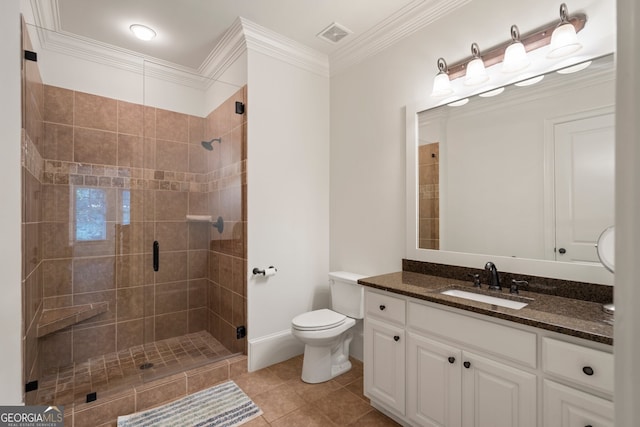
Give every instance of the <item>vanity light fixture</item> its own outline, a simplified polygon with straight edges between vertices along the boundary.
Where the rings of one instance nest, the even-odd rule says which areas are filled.
[[[518,39],[526,53],[552,44],[548,57],[555,58],[575,52],[582,46],[573,35],[583,29],[587,20],[587,16],[580,12],[569,17],[567,6],[563,3],[560,8],[561,12],[561,20],[552,22],[523,35],[518,34]],[[465,84],[470,85],[467,81],[469,75],[478,72],[473,69],[480,66],[489,67],[504,62],[503,66],[509,71],[512,50],[521,52],[519,47],[509,48],[514,44],[513,30],[515,26],[512,26],[512,38],[506,42],[484,51],[481,56],[475,54],[460,61],[448,66],[448,76],[451,81],[465,76]],[[560,43],[563,40],[569,40],[568,44],[563,47]],[[478,58],[482,61],[474,61]],[[484,81],[488,80],[487,76]]]
[[[489,80],[489,77],[486,70],[484,62],[481,57],[479,48],[476,43],[472,43],[471,48],[472,55],[473,59],[468,63],[466,73],[464,84],[468,86],[473,86],[481,84]]]
[[[510,30],[512,41],[510,45],[505,49],[504,58],[502,66],[502,72],[507,73],[512,73],[524,70],[526,68],[530,65],[531,61],[528,57],[524,46],[520,40],[520,35],[518,27],[516,25],[512,25]]]
[[[140,24],[134,24],[129,27],[131,32],[140,40],[147,41],[151,40],[156,37],[156,32],[152,29],[144,25]]]
[[[437,62],[437,66],[439,70],[438,74],[434,78],[433,84],[433,88],[431,96],[437,98],[447,96],[453,94],[453,90],[449,79],[447,66],[446,62],[443,58],[439,58]]]
[[[552,33],[549,51],[547,55],[548,58],[558,58],[566,56],[578,50],[582,47],[582,44],[578,41],[576,29],[568,20],[568,9],[565,3],[562,3],[560,7],[560,17],[561,21]]]

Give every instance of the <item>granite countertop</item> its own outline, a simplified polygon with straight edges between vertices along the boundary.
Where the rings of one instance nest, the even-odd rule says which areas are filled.
[[[601,303],[587,301],[521,290],[518,296],[510,295],[508,286],[501,291],[488,291],[485,284],[480,290],[473,287],[471,282],[411,272],[403,271],[360,279],[359,283],[365,286],[420,299],[519,323],[597,342],[613,345],[613,316],[604,312]],[[519,300],[530,303],[525,307],[517,310],[441,294],[440,292],[450,288],[460,289],[503,298]]]

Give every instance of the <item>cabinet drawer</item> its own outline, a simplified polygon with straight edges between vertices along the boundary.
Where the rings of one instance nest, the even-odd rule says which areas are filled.
[[[614,367],[613,354],[550,338],[544,337],[542,341],[542,363],[544,372],[552,374],[612,395],[614,386]]]
[[[533,333],[483,320],[420,304],[410,302],[408,310],[408,326],[416,330],[422,331],[477,348],[505,359],[512,360],[530,367],[536,368],[536,349],[537,335]]]
[[[397,323],[404,326],[405,322],[406,304],[405,300],[387,295],[369,291],[366,291],[366,314],[382,319]]]

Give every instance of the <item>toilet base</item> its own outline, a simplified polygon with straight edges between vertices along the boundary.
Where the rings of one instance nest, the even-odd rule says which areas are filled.
[[[318,347],[309,345],[305,345],[302,374],[301,378],[303,382],[312,384],[325,382],[350,370],[352,365],[348,358],[349,350],[349,346],[352,339],[352,333],[348,332],[341,343],[333,347],[322,346]]]

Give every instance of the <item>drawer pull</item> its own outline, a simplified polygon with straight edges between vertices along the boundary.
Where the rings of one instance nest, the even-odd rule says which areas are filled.
[[[448,357],[448,361],[451,365],[452,364],[455,362],[455,357]]]
[[[592,376],[594,374],[594,370],[590,367],[588,366],[586,366],[582,368],[583,373],[589,376]]]
[[[400,337],[396,335],[396,336],[393,337],[393,338],[396,342],[400,340]]]
[[[379,308],[381,311],[385,310],[386,306],[384,305],[380,305]]]
[[[471,364],[469,361],[465,361],[463,364],[465,368],[468,368],[466,369],[470,368]]]

